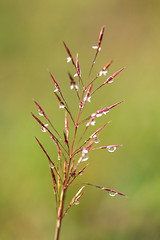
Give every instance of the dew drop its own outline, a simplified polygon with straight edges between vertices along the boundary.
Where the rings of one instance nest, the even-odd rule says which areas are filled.
[[[94,138],[94,143],[98,144],[100,141],[98,138]]]
[[[117,193],[113,192],[108,194],[112,197],[113,197],[117,195]]]
[[[74,204],[74,205],[78,205],[79,203],[79,201],[75,201]]]
[[[108,83],[113,83],[114,80],[112,79],[107,82]]]
[[[38,109],[38,113],[40,116],[44,116],[44,114],[39,110]]]
[[[112,147],[111,145],[111,147],[107,147],[108,151],[110,152],[114,152],[116,149],[116,147]]]

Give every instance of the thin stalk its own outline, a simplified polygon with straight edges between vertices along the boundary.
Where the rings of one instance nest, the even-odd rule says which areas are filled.
[[[55,236],[54,240],[58,240],[59,238],[62,221],[63,215],[64,202],[66,189],[66,188],[63,187],[61,194],[60,202],[58,210],[57,217],[56,227]]]
[[[78,115],[76,124],[75,125],[75,130],[72,144],[70,156],[72,157],[73,149],[76,137],[77,131],[77,129],[79,125],[79,121],[82,109],[81,107],[80,107]],[[83,91],[80,103],[80,105],[83,100],[85,90],[83,87]]]

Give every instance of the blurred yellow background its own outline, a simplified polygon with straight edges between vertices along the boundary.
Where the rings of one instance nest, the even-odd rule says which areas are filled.
[[[106,121],[113,120],[100,135],[101,145],[118,144],[124,144],[114,154],[106,151],[98,151],[90,154],[89,166],[82,178],[91,183],[115,189],[126,194],[128,198],[117,196],[113,198],[103,191],[88,187],[79,205],[73,207],[65,218],[62,226],[61,239],[78,240],[82,239],[103,240],[141,240],[160,239],[160,165],[159,161],[160,151],[160,97],[159,93],[160,87],[159,73],[160,53],[160,2],[155,0],[151,1],[147,0],[123,1],[113,0],[57,1],[53,0],[39,1],[6,0],[0,2],[0,103],[1,146],[0,203],[0,240],[40,240],[53,239],[55,227],[55,204],[50,173],[46,159],[36,142],[34,136],[38,137],[51,153],[53,157],[56,152],[54,145],[49,145],[47,136],[41,133],[39,126],[31,116],[30,111],[37,113],[32,98],[36,99],[44,108],[59,130],[64,128],[63,110],[58,110],[56,98],[53,94],[54,86],[48,73],[50,70],[64,90],[65,95],[75,112],[72,95],[69,89],[67,71],[72,69],[72,65],[66,63],[67,54],[62,43],[64,39],[74,57],[78,51],[83,79],[88,72],[94,52],[90,46],[96,45],[101,27],[104,23],[106,27],[102,45],[102,50],[98,56],[94,74],[113,58],[114,62],[110,69],[110,74],[125,66],[125,70],[115,79],[114,83],[96,93],[92,99],[91,112],[97,111],[97,107],[105,107],[122,100],[126,101],[114,109],[96,125],[95,130]],[[78,188],[71,190],[67,200],[68,202]]]

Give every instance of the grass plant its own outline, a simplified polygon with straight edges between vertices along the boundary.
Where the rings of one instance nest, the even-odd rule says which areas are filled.
[[[63,43],[68,55],[67,62],[73,65],[73,68],[75,72],[74,77],[69,71],[68,75],[70,83],[70,91],[74,91],[74,97],[78,99],[77,112],[77,116],[75,117],[67,102],[66,98],[61,90],[61,88],[50,71],[49,73],[55,87],[54,94],[58,102],[60,108],[64,113],[64,126],[61,133],[57,130],[55,125],[51,122],[43,108],[34,99],[34,102],[38,109],[39,117],[31,113],[35,120],[40,124],[42,132],[48,133],[51,141],[53,141],[57,150],[58,159],[56,156],[53,161],[38,138],[35,138],[48,160],[53,183],[53,189],[55,198],[57,218],[56,225],[55,235],[54,239],[57,240],[59,239],[62,222],[67,213],[72,207],[73,205],[77,205],[84,194],[87,186],[94,187],[109,192],[110,196],[120,195],[125,197],[125,195],[115,190],[100,186],[88,182],[80,183],[81,175],[86,171],[88,164],[86,163],[88,159],[88,155],[90,151],[101,150],[105,149],[113,153],[120,144],[100,146],[96,147],[95,145],[100,143],[98,136],[100,132],[111,122],[107,122],[102,126],[94,131],[91,135],[87,135],[89,128],[93,128],[95,126],[96,122],[102,115],[106,115],[111,110],[123,102],[123,100],[110,106],[97,110],[86,118],[83,118],[83,112],[85,108],[89,108],[90,103],[93,98],[93,95],[103,87],[110,85],[118,74],[121,73],[124,68],[122,68],[106,78],[109,68],[113,62],[113,61],[108,62],[98,73],[92,80],[91,74],[96,62],[97,57],[101,50],[101,45],[104,33],[104,25],[100,32],[97,45],[92,47],[95,54],[87,77],[82,79],[79,61],[78,54],[74,60],[71,53],[65,42]],[[79,190],[73,197],[67,207],[65,209],[65,202],[67,191],[73,184],[76,179],[78,179],[78,184],[81,185]],[[105,76],[105,80],[100,85],[95,87],[95,83],[97,80],[100,82],[99,78],[103,79]]]

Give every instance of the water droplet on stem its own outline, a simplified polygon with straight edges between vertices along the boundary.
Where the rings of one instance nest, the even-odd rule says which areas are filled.
[[[114,147],[110,146],[112,147],[107,147],[109,153],[110,152],[114,152],[116,149],[116,147]]]
[[[118,194],[114,192],[111,192],[108,194],[112,197],[116,196]]]

